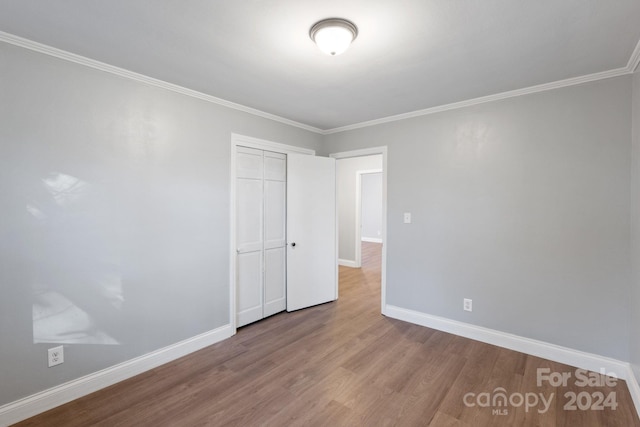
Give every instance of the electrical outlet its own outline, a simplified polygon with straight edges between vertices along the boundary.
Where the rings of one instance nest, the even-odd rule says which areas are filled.
[[[467,298],[463,299],[463,307],[464,311],[468,311],[471,312],[472,310],[472,299],[465,299]]]
[[[64,353],[63,346],[59,346],[52,348],[48,349],[48,367],[50,367],[58,365],[63,363],[64,361]]]

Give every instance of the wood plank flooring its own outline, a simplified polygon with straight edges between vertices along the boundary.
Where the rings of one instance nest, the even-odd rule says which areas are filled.
[[[292,313],[282,313],[240,329],[237,335],[225,341],[20,423],[24,426],[369,426],[640,426],[626,383],[620,379],[614,387],[578,387],[575,383],[575,368],[434,330],[383,317],[380,313],[380,244],[363,243],[363,269],[340,268],[340,299],[335,302]],[[564,393],[584,393],[578,403],[584,407],[602,394],[614,393],[618,405],[615,410],[564,410],[568,400]],[[572,377],[566,387],[555,387],[546,382],[537,386],[537,368],[549,368],[550,373],[570,373]],[[551,402],[545,412],[543,403],[533,404],[533,398],[541,395]],[[508,398],[505,407],[499,399],[501,390]],[[532,403],[529,408],[520,403],[520,395]]]

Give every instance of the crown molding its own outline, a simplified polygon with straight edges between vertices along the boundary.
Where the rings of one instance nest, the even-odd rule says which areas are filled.
[[[30,40],[8,33],[0,31],[0,41],[71,62],[129,79],[184,95],[267,119],[316,133],[322,134],[321,129],[266,112],[229,101],[164,81],[108,64]]]
[[[219,98],[177,85],[137,73],[56,48],[4,32],[0,31],[0,41],[75,63],[150,85],[257,116],[323,135],[327,135],[428,115],[509,98],[541,92],[621,76],[635,72],[640,64],[640,42],[639,40],[625,67],[528,87],[472,99],[428,108],[325,130],[256,109]]]
[[[627,68],[630,74],[637,70],[640,63],[640,40],[639,40],[628,62]]]
[[[438,106],[363,122],[322,131],[322,135],[326,135],[358,129],[386,123],[418,117],[495,101],[510,98],[576,85],[599,80],[625,75],[631,73],[629,64],[627,67],[591,74],[533,86],[472,99]],[[635,51],[640,51],[637,47]]]

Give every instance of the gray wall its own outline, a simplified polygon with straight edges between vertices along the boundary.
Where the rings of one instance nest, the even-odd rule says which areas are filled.
[[[625,76],[370,127],[326,136],[324,153],[388,145],[388,225],[387,304],[398,306],[623,360],[629,358],[630,206],[631,77]],[[474,312],[462,311],[462,298],[474,299]],[[402,212],[412,212],[413,224],[402,224]]]
[[[0,405],[228,324],[229,312],[229,176],[231,132],[317,149],[321,139],[319,135],[6,44],[0,43],[0,276],[0,361]],[[94,342],[65,345],[65,364],[50,369],[46,367],[46,350],[51,344],[34,343],[33,304],[44,310],[71,308],[85,317],[58,317],[57,331],[47,331],[64,342]]]
[[[383,191],[382,172],[377,173],[372,173],[362,174],[361,179],[361,238],[378,239],[382,239],[382,195]]]
[[[633,86],[632,131],[633,135],[632,140],[632,156],[631,213],[631,240],[632,244],[631,263],[633,268],[632,275],[631,314],[632,318],[630,330],[631,332],[631,364],[637,379],[640,383],[640,269],[640,70],[633,75]]]
[[[336,171],[338,210],[339,260],[355,261],[355,232],[356,210],[356,172],[362,170],[382,169],[382,155],[373,155],[360,157],[341,159],[337,160]],[[336,152],[345,150],[337,149]],[[324,154],[330,154],[330,151]]]

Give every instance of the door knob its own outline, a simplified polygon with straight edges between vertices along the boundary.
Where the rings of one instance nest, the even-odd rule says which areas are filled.
[[[290,246],[295,247],[296,245],[296,243],[294,242],[290,244],[292,245]]]

